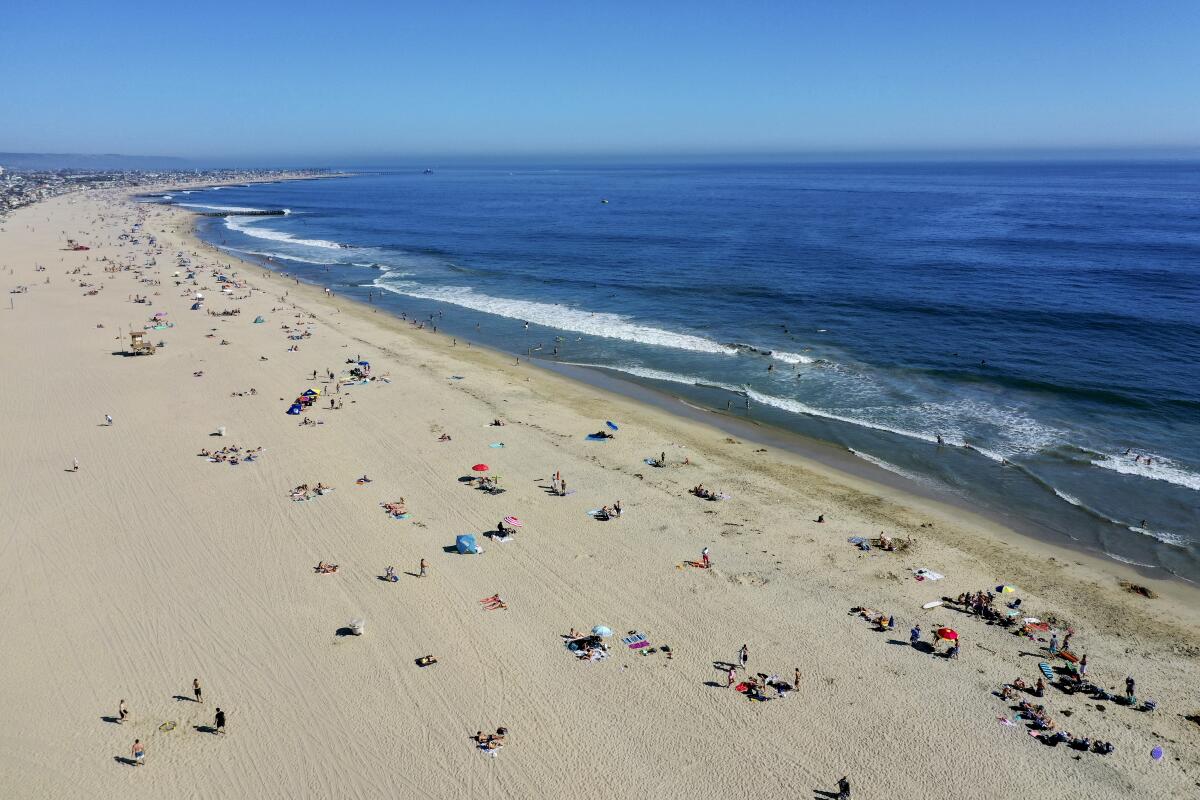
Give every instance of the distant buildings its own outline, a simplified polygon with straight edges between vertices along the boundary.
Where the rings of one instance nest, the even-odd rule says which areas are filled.
[[[151,184],[192,183],[207,183],[218,184],[287,177],[299,175],[316,177],[330,173],[323,170],[242,170],[116,171],[65,170],[47,171],[7,171],[0,166],[0,219],[13,210],[55,196],[76,190],[100,188],[134,188]]]

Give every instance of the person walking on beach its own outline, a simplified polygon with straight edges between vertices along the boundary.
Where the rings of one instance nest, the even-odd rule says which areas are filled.
[[[113,419],[111,415],[107,414],[105,416],[105,422],[106,426],[113,426]]]
[[[1135,700],[1135,681],[1131,676],[1127,676],[1125,681],[1126,685],[1126,699],[1131,706]]]
[[[217,734],[225,734],[226,716],[220,707],[217,707],[215,715],[214,727]]]
[[[740,650],[738,655],[740,664],[744,670],[746,666],[748,661],[748,648],[746,644],[743,644]]]
[[[131,753],[136,767],[144,765],[145,749],[144,745],[140,741],[140,739],[136,739],[131,748]]]
[[[731,666],[727,672],[727,688],[731,687],[735,684],[737,676],[736,668]]]
[[[701,557],[704,569],[708,569],[710,566],[709,548],[707,546],[702,549]]]
[[[118,723],[122,725],[128,716],[128,711],[125,700],[121,699],[118,706]]]
[[[428,565],[426,560],[422,558],[419,563],[419,572],[418,577],[423,578],[427,576],[427,569]]]
[[[193,679],[193,693],[194,691],[195,702],[202,703],[202,690],[198,678]]]
[[[1049,653],[1054,656],[1058,650],[1058,640],[1057,633],[1052,634],[1049,645]]]
[[[921,636],[921,629],[919,623],[910,630],[910,645],[915,647],[920,640]]]

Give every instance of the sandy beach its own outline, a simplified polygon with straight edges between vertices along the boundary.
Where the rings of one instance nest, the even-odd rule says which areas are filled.
[[[188,212],[98,192],[66,195],[18,210],[0,225],[0,270],[10,301],[0,311],[5,502],[0,503],[2,642],[0,781],[4,797],[626,797],[831,798],[844,774],[856,798],[1185,797],[1200,793],[1200,604],[1195,586],[1148,580],[1114,563],[1035,542],[971,514],[815,463],[411,324],[220,254],[193,238]],[[1123,699],[1128,675],[1150,711],[1051,686],[1037,699],[1059,730],[1114,745],[1111,755],[1047,744],[999,691],[1016,677],[1033,685],[1043,661],[1061,678],[1069,663],[1046,649],[1071,631],[1070,651],[1088,657],[1087,679]],[[993,600],[997,613],[1051,623],[1028,637],[937,599],[1010,585]],[[737,683],[764,673],[796,687],[756,701],[725,685],[743,644],[750,655]],[[608,627],[606,658],[580,660],[564,636]],[[904,550],[861,549],[847,540],[881,535],[914,541]],[[145,339],[162,344],[152,356],[128,356],[129,332],[152,326]],[[491,495],[467,482],[483,463],[505,492]],[[485,537],[507,515],[524,523],[510,542]],[[945,626],[959,633],[958,659],[930,637]],[[503,746],[488,752],[471,737],[507,728]],[[460,555],[453,546],[458,535],[473,534],[484,553]],[[299,416],[285,411],[308,388],[321,393]],[[333,491],[294,502],[292,489],[322,483]],[[862,607],[895,618],[893,631],[864,619]],[[590,512],[619,500],[624,513],[604,522]],[[239,464],[198,454],[236,445]],[[409,516],[396,520],[380,506],[403,498]],[[620,428],[612,440],[588,441],[610,419]],[[728,496],[711,502],[688,492],[699,484]],[[145,764],[131,764],[133,740],[145,742]],[[370,362],[370,382],[351,380],[359,361]],[[228,717],[226,733],[211,731],[218,705]],[[555,472],[569,483],[566,497],[550,492]],[[1154,599],[1122,589],[1122,580],[1146,586]],[[909,646],[909,629],[920,624],[922,647]],[[365,621],[362,636],[346,635],[354,619]],[[945,577],[917,581],[920,568]],[[217,274],[237,284],[222,294]],[[91,250],[66,250],[68,237]]]

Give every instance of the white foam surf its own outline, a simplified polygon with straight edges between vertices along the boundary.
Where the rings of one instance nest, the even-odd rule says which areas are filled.
[[[782,351],[771,351],[770,356],[775,359],[790,364],[811,364],[816,362],[815,358],[799,354]]]
[[[253,223],[260,222],[271,217],[244,217],[232,216],[225,218],[225,226],[229,229],[256,238],[269,240],[294,245],[339,250],[344,248],[336,242],[317,239],[300,239],[288,233],[254,225]]]
[[[1137,526],[1129,525],[1128,529],[1136,533],[1150,537],[1169,545],[1182,548],[1186,548],[1192,543],[1188,538],[1168,531],[1157,531]]]
[[[195,208],[217,211],[238,212],[261,212],[266,209],[262,209],[249,207],[223,206],[202,204],[196,203],[181,203],[175,204],[182,207]]]
[[[559,329],[601,337],[698,352],[733,355],[737,350],[702,337],[666,330],[638,323],[622,315],[606,312],[593,312],[565,305],[496,297],[479,293],[467,287],[431,287],[409,282],[396,282],[385,275],[375,281],[377,286],[393,293],[448,303],[486,313]]]
[[[249,250],[223,246],[224,251],[275,259],[279,259],[304,263],[308,264],[326,266],[334,263],[327,260],[318,260],[310,259],[299,256],[277,252]]]
[[[1091,464],[1097,467],[1117,472],[1121,474],[1166,482],[1200,492],[1200,475],[1167,458],[1151,454],[1137,454],[1143,459],[1149,456],[1151,463],[1147,464],[1142,460],[1135,461],[1133,456],[1109,455],[1092,460]]]
[[[847,448],[853,455],[884,470],[900,476],[911,481],[928,485],[930,483],[929,479],[869,454],[851,448]]]

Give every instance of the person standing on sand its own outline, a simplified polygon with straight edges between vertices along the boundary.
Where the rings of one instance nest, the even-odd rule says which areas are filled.
[[[797,691],[799,690],[800,683],[801,673],[797,666],[794,670],[794,678],[793,689]]]
[[[709,569],[710,565],[709,549],[707,546],[703,548],[701,555],[702,562],[705,569]]]
[[[72,472],[79,472],[79,462],[77,457],[73,459],[73,463]]]
[[[731,687],[735,684],[737,676],[736,668],[731,666],[727,672],[727,688]]]
[[[748,647],[744,643],[739,651],[739,661],[743,669],[746,667],[748,660]]]
[[[112,426],[113,424],[113,419],[111,415],[106,414],[105,416],[105,420],[106,426]]]
[[[225,714],[220,707],[217,707],[215,715],[214,726],[216,733],[223,735],[225,733],[226,719]]]
[[[424,558],[421,558],[419,565],[419,572],[418,577],[423,578],[427,576],[427,570],[428,564]]]
[[[193,679],[193,693],[194,691],[195,702],[202,703],[202,690],[198,678]]]
[[[847,776],[844,776],[838,780],[838,800],[850,800],[851,795],[850,786]]]
[[[1052,634],[1049,645],[1049,653],[1054,656],[1058,650],[1058,638],[1057,633]]]
[[[131,753],[136,767],[144,765],[145,749],[144,745],[140,741],[140,739],[136,739],[131,748]]]
[[[915,647],[920,640],[921,636],[921,629],[919,623],[910,630],[910,645]]]
[[[118,723],[122,725],[128,716],[128,711],[125,700],[121,699],[118,706]]]

